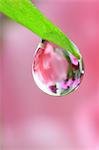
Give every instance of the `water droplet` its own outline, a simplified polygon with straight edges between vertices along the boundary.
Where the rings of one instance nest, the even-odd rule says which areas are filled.
[[[81,56],[79,60],[70,53],[63,49],[57,46],[52,43],[45,40],[42,40],[39,44],[34,56],[34,59],[32,65],[32,71],[34,79],[37,85],[41,90],[50,95],[55,96],[59,96],[66,95],[69,93],[70,93],[79,87],[79,85],[81,82],[82,77],[84,73],[84,70],[82,56]],[[74,45],[77,50],[78,50],[76,46]]]

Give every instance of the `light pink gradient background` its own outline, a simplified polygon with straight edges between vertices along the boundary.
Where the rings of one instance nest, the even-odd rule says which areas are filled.
[[[40,39],[35,35],[31,32],[25,28],[13,22],[7,20],[3,21],[3,25],[1,29],[3,32],[3,42],[0,41],[0,145],[0,150],[99,150],[99,78],[99,49],[98,39],[99,37],[99,19],[98,21],[99,13],[99,2],[94,0],[48,0],[46,1],[40,0],[35,3],[38,8],[54,23],[71,39],[72,39],[79,48],[83,56],[85,65],[85,75],[83,81],[81,85],[77,91],[67,96],[63,97],[52,97],[45,94],[36,86],[33,80],[32,75],[31,66],[33,58],[33,54]],[[0,22],[0,26],[1,28],[2,19]],[[1,30],[0,34],[2,34]]]

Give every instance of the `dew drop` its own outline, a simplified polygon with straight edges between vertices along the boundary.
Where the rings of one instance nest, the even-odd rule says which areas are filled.
[[[83,74],[84,74],[84,70],[82,56],[78,59],[69,52],[63,49],[48,41],[44,40],[42,40],[39,44],[36,51],[35,50],[34,59],[32,65],[32,72],[34,79],[34,80],[39,88],[46,93],[53,96],[61,96],[66,95],[78,88],[81,82]],[[77,47],[74,45],[77,50],[78,51]]]

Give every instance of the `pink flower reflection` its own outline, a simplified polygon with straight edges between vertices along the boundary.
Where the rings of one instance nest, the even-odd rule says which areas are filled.
[[[66,77],[67,66],[67,62],[65,57],[62,52],[62,51],[59,50],[59,48],[54,48],[56,47],[51,44],[52,43],[46,42],[45,47],[43,48],[39,48],[37,52],[36,53],[34,60],[34,64],[33,68],[35,72],[36,74],[37,72],[38,78],[42,80],[42,82],[47,83],[45,84],[50,83],[59,82],[65,79]]]

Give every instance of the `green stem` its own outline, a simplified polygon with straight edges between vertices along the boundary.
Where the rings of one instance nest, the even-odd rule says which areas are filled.
[[[59,46],[72,53],[75,57],[80,58],[80,54],[79,53],[76,49],[72,43],[61,30],[57,27],[42,14],[34,5],[30,0],[0,0],[0,12],[6,15],[15,21],[29,29],[33,32],[39,36],[43,39],[50,41]]]

